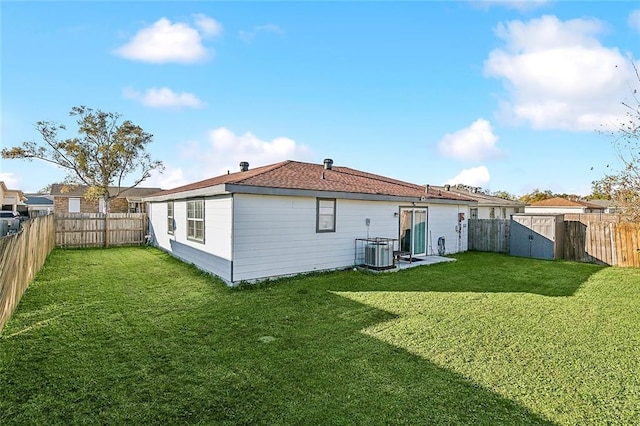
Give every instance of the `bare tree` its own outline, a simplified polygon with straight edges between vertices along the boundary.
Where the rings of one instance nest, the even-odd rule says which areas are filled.
[[[631,87],[631,100],[621,102],[626,109],[625,119],[619,123],[616,129],[607,133],[614,138],[613,145],[622,164],[622,168],[607,175],[601,179],[592,183],[593,192],[600,194],[611,199],[626,218],[632,221],[640,221],[640,98],[638,94],[638,87]],[[640,86],[640,72],[635,62],[631,61],[635,75],[635,84]]]
[[[46,121],[39,121],[34,125],[42,138],[41,142],[27,141],[20,146],[1,149],[1,157],[7,159],[23,159],[30,160],[37,159],[55,164],[68,172],[64,183],[69,186],[82,185],[89,186],[85,196],[90,199],[103,198],[107,207],[111,199],[136,186],[148,178],[153,170],[164,171],[163,162],[152,160],[146,148],[153,141],[153,136],[128,120],[121,121],[121,114],[92,109],[84,106],[72,107],[69,115],[77,118],[78,137],[66,139],[59,139],[58,132],[67,128],[63,125]],[[123,186],[125,180],[130,175],[136,175],[131,185]],[[116,193],[109,194],[109,186],[117,187]]]

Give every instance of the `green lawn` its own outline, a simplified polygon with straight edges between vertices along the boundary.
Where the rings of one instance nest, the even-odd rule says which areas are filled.
[[[383,274],[347,271],[294,278],[245,289],[228,289],[219,281],[150,247],[100,250],[55,250],[0,336],[0,424],[294,424],[299,425],[332,424],[640,424],[640,270],[607,268],[586,264],[532,260],[485,253],[466,253],[455,256],[457,261]]]

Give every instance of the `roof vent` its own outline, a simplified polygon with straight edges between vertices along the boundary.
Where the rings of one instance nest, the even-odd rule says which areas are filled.
[[[444,187],[446,191],[450,191],[451,186],[450,184],[446,184]]]
[[[324,159],[324,169],[329,170],[331,170],[333,165],[333,160],[331,159]]]
[[[245,172],[249,170],[249,164],[250,163],[242,161],[244,162],[240,162],[240,170],[241,172]]]

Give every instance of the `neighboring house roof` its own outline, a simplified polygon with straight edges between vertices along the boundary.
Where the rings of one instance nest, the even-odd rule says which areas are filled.
[[[51,187],[50,195],[60,197],[83,197],[88,189],[88,186],[80,185],[74,185],[76,186],[61,184],[52,184]],[[120,194],[119,198],[136,199],[141,199],[141,198],[158,192],[162,190],[161,188],[134,187],[126,190]],[[109,189],[110,196],[114,196],[118,191],[118,187],[112,186]]]
[[[616,208],[616,203],[612,200],[596,199],[592,199],[594,200],[588,200],[589,203],[594,204],[602,208],[607,208],[612,209]]]
[[[474,202],[470,198],[451,193],[447,193],[431,188],[353,169],[346,167],[332,166],[328,169],[323,165],[288,160],[282,162],[219,176],[186,185],[154,194],[152,198],[161,199],[168,199],[169,195],[195,191],[223,185],[227,192],[241,192],[243,188],[272,188],[290,190],[302,190],[319,191],[415,198],[452,200]]]
[[[564,198],[559,197],[555,197],[549,199],[543,200],[529,204],[529,206],[534,207],[584,207],[592,209],[602,209],[603,207],[589,202],[569,200]]]
[[[448,191],[477,201],[479,206],[485,206],[489,207],[494,206],[502,206],[523,207],[527,204],[520,201],[504,199],[504,198],[489,195],[479,192],[475,192],[465,188],[461,188],[451,185],[447,185],[443,186],[432,186],[432,188],[442,191]]]
[[[26,198],[25,204],[29,206],[36,205],[49,205],[53,206],[54,203],[51,197],[49,196],[37,194],[25,194]]]

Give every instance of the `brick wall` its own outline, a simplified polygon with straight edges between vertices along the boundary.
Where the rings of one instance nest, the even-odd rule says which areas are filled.
[[[112,199],[110,202],[110,212],[113,213],[127,213],[128,211],[128,201],[124,198],[115,198],[117,199]]]
[[[80,198],[80,213],[99,213],[99,200],[88,200],[84,198]],[[110,212],[115,213],[128,213],[128,201],[124,198],[117,198],[110,201]],[[65,213],[69,213],[69,198],[75,198],[73,197],[64,197],[56,196],[54,199],[54,212]]]

